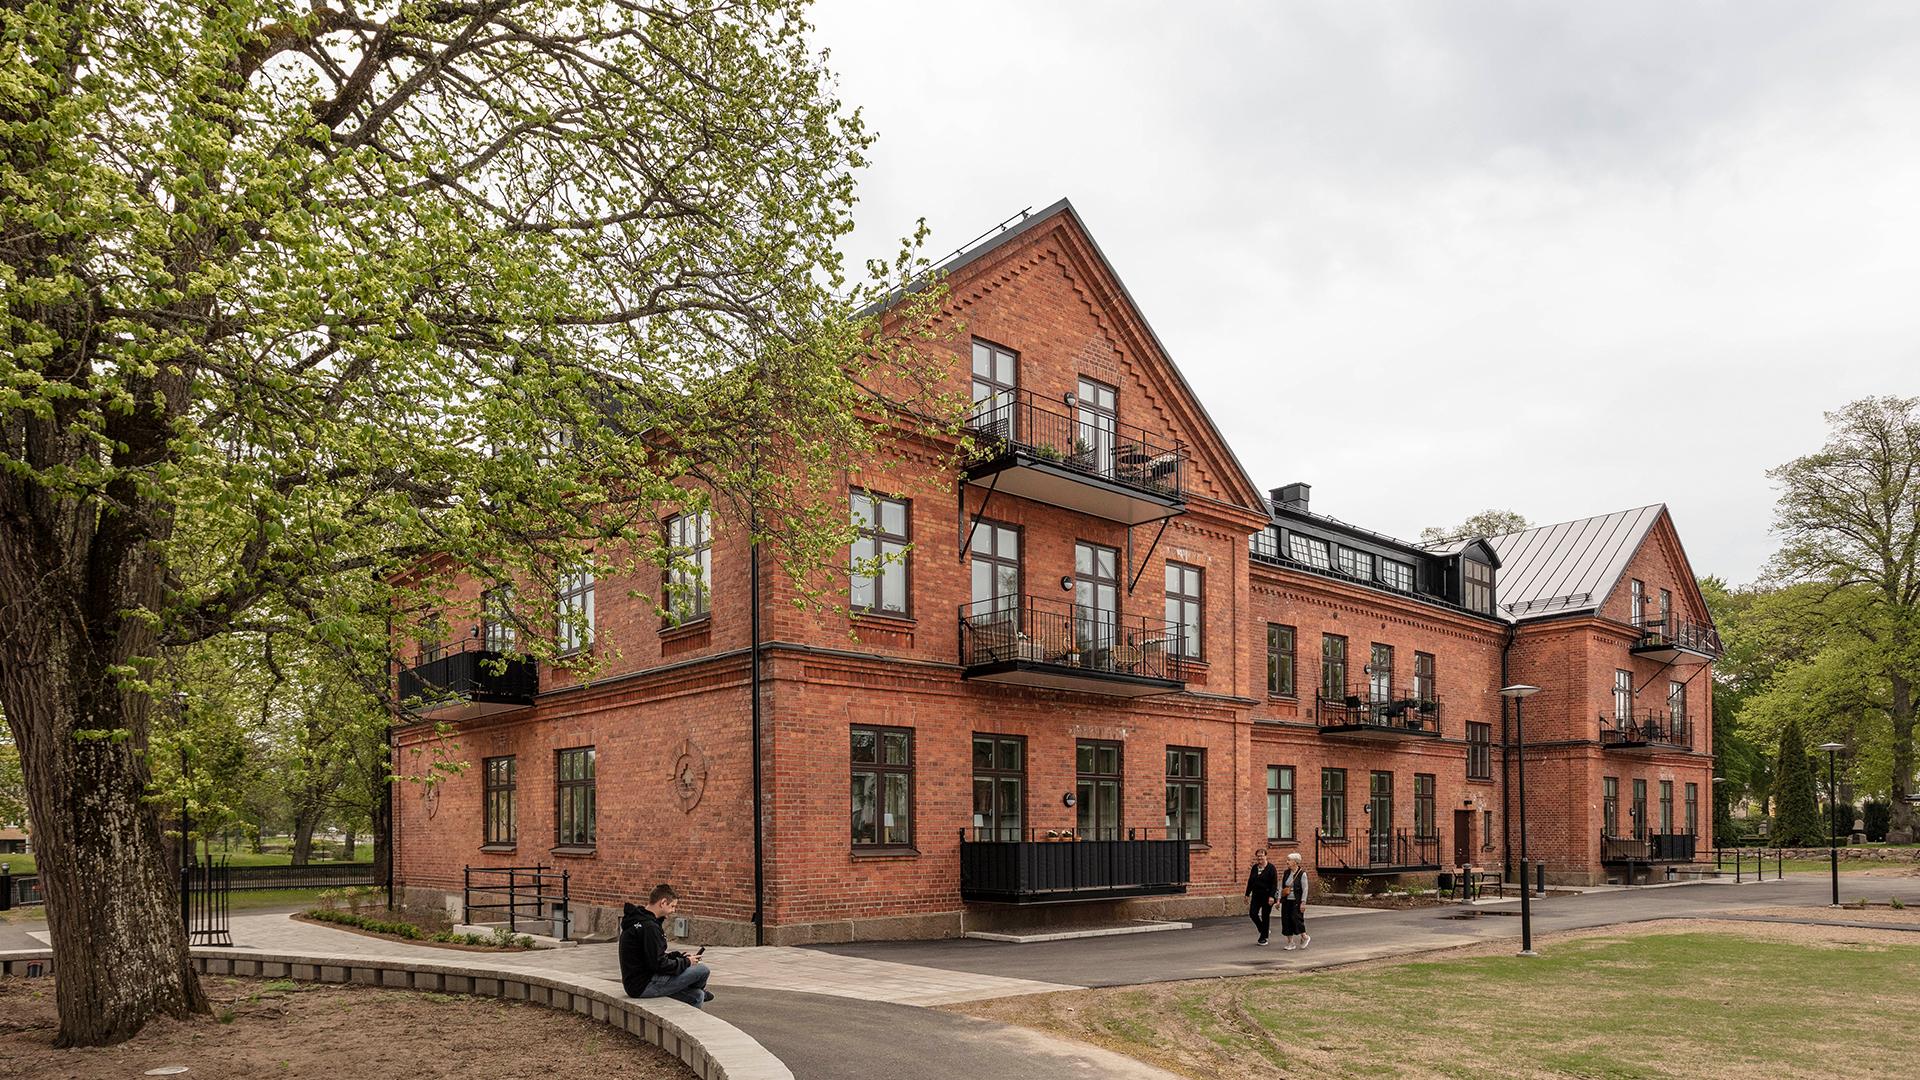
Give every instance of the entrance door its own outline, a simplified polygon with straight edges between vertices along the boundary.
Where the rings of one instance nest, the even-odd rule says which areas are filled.
[[[1474,812],[1470,810],[1456,810],[1453,815],[1454,823],[1455,847],[1453,865],[1458,866],[1472,865],[1474,822]]]

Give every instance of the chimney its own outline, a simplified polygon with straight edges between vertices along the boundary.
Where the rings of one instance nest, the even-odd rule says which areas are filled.
[[[1309,505],[1310,485],[1301,481],[1270,490],[1271,499],[1280,507],[1307,513]]]

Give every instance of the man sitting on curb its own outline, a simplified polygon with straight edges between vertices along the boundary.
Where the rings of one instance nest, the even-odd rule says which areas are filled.
[[[711,970],[700,961],[704,946],[692,955],[666,949],[666,935],[662,920],[677,909],[677,895],[670,885],[663,883],[653,889],[645,907],[626,905],[619,942],[619,959],[623,986],[628,996],[641,998],[672,997],[699,1008],[715,996],[704,989]]]

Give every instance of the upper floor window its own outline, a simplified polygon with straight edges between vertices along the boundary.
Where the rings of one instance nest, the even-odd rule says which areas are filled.
[[[1484,614],[1493,614],[1493,569],[1491,565],[1471,559],[1462,559],[1462,603],[1468,610]]]
[[[1617,722],[1625,723],[1631,719],[1632,703],[1632,672],[1625,670],[1616,670],[1614,674],[1613,697],[1614,715]]]
[[[1437,672],[1435,655],[1416,651],[1414,674],[1414,697],[1421,702],[1437,701]]]
[[[1392,646],[1376,643],[1372,645],[1369,669],[1369,683],[1370,701],[1376,704],[1384,704],[1392,700],[1394,688],[1394,650]]]
[[[1289,556],[1292,560],[1320,569],[1330,569],[1332,564],[1327,540],[1295,534],[1289,534]]]
[[[1645,624],[1646,604],[1646,595],[1644,582],[1638,579],[1630,579],[1630,618],[1633,626],[1641,626]]]
[[[1279,555],[1279,528],[1270,524],[1252,535],[1250,539],[1250,550],[1253,555],[1264,558],[1277,559]]]
[[[1012,611],[1017,607],[1020,590],[1020,531],[1014,527],[983,520],[976,524],[970,541],[971,601],[970,616],[979,616],[1001,611]]]
[[[1671,590],[1663,588],[1659,590],[1659,600],[1658,617],[1662,627],[1672,633],[1672,594]]]
[[[910,613],[909,569],[906,552],[910,543],[908,502],[854,489],[850,496],[852,521],[859,533],[851,548],[852,573],[851,606],[854,610],[904,616]]]
[[[1177,630],[1177,655],[1189,659],[1202,658],[1202,620],[1204,611],[1203,572],[1199,567],[1168,561],[1165,569],[1166,585],[1165,608],[1166,621]]]
[[[1000,421],[1000,417],[990,417],[994,410],[1008,410],[1017,388],[1017,354],[1001,347],[976,339],[972,343],[972,400],[974,404],[976,421],[986,419],[990,423]],[[1004,422],[1011,423],[1011,416],[1007,415]]]
[[[1415,575],[1414,568],[1411,564],[1395,560],[1382,558],[1379,563],[1381,582],[1388,587],[1398,590],[1412,592],[1415,588]]]
[[[1683,736],[1686,731],[1688,720],[1687,714],[1686,683],[1678,681],[1669,681],[1668,706],[1671,718],[1672,732],[1675,737]]]
[[[504,583],[484,592],[482,599],[482,636],[483,648],[488,651],[503,653],[513,653],[517,644],[517,631],[513,621],[514,587],[509,583]]]
[[[1267,644],[1267,677],[1269,694],[1276,696],[1292,696],[1296,693],[1295,682],[1295,627],[1269,624]]]
[[[557,597],[557,648],[561,655],[576,653],[593,644],[595,611],[594,596],[594,578],[590,570],[561,574]]]
[[[1335,551],[1338,569],[1343,573],[1356,578],[1370,581],[1372,577],[1372,556],[1365,552],[1343,546],[1336,546]]]
[[[670,563],[667,578],[667,607],[670,621],[677,624],[704,618],[710,613],[711,571],[711,521],[709,512],[703,511],[697,514],[681,514],[668,518],[666,525],[666,539]]]
[[[1474,780],[1488,780],[1492,779],[1491,728],[1490,723],[1469,721],[1466,725],[1468,747],[1467,778]]]
[[[1073,453],[1076,458],[1091,462],[1094,472],[1110,476],[1114,468],[1117,426],[1117,391],[1114,387],[1083,377],[1079,379],[1076,403],[1076,429]]]
[[[1346,695],[1347,637],[1323,633],[1322,678],[1321,696],[1329,700],[1342,700]]]

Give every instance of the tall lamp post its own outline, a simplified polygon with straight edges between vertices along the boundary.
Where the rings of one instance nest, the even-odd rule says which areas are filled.
[[[1828,753],[1829,759],[1829,831],[1831,895],[1831,906],[1836,908],[1840,906],[1837,857],[1838,811],[1836,772],[1836,755],[1846,747],[1838,742],[1826,742],[1817,748]]]
[[[1524,732],[1522,717],[1522,701],[1540,691],[1540,687],[1524,684],[1505,686],[1499,691],[1500,695],[1512,700],[1515,713],[1515,738],[1517,763],[1517,790],[1519,810],[1522,939],[1521,956],[1535,956],[1532,943],[1530,901],[1532,886],[1529,871],[1526,806]]]

